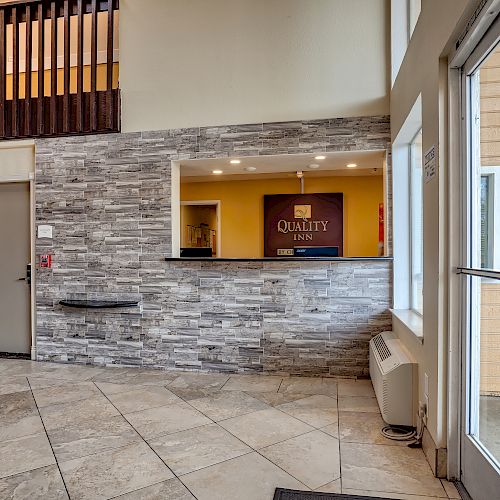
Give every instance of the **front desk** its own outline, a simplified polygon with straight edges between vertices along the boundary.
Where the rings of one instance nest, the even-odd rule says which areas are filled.
[[[392,277],[392,258],[271,258],[249,259],[167,258],[165,273],[166,293],[169,297],[166,313],[168,317],[169,334],[162,337],[162,349],[169,348],[177,367],[224,371],[246,371],[288,374],[357,377],[368,377],[368,342],[376,333],[391,329]]]

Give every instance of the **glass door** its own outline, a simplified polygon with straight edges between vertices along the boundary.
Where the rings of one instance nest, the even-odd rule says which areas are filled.
[[[463,484],[475,500],[499,498],[500,484],[500,42],[499,22],[496,22],[472,55],[462,70],[464,134],[466,144],[463,207],[464,230],[463,267],[459,269],[463,276],[464,317],[463,326],[463,406],[461,471]]]

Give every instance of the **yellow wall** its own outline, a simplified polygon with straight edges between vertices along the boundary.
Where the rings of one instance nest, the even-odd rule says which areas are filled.
[[[221,257],[233,258],[240,257],[254,258],[263,256],[263,246],[264,220],[263,199],[264,194],[296,193],[300,192],[298,179],[263,179],[257,180],[181,183],[181,201],[202,200],[221,200]],[[305,193],[326,192],[344,192],[344,256],[378,256],[378,207],[383,201],[383,176],[363,177],[331,176],[333,177],[312,177],[305,180]]]

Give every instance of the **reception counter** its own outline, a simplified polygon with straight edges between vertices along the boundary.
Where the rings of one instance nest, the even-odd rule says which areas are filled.
[[[160,262],[150,262],[147,270],[141,269],[141,284],[118,289],[108,288],[105,292],[46,298],[39,306],[39,359],[92,363],[97,365],[114,364],[212,371],[270,373],[327,376],[368,377],[368,342],[374,335],[391,328],[392,280],[392,260],[388,258],[278,258],[252,259],[167,258]],[[64,299],[123,300],[139,302],[137,307],[115,309],[67,308],[58,303]]]

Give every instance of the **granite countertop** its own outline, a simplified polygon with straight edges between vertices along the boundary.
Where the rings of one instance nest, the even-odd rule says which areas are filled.
[[[319,261],[334,262],[338,261],[342,262],[371,261],[392,261],[394,257],[275,257],[253,258],[228,258],[206,257],[166,257],[165,261],[186,261],[221,262],[271,262],[276,261],[280,262],[285,261],[292,261],[290,262],[303,261],[307,262],[311,261],[315,262]]]

